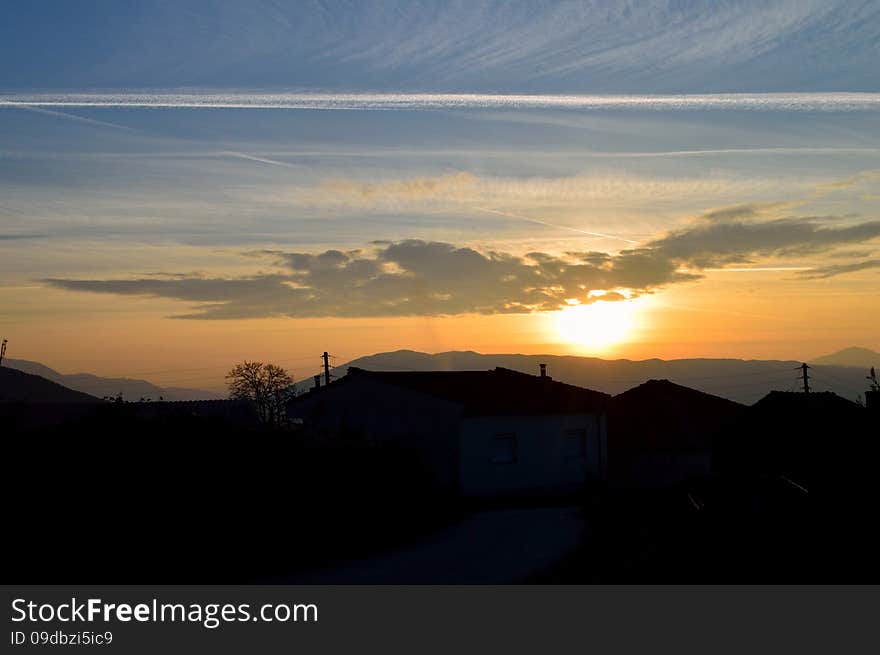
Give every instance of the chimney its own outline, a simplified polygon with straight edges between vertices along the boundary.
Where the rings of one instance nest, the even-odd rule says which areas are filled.
[[[321,376],[319,375],[314,375],[313,380],[314,378],[314,385],[313,390],[320,388],[321,384]]]
[[[540,363],[542,364],[539,364],[540,372],[540,376],[541,378],[545,378],[547,377],[546,372],[546,366],[548,366],[544,363]]]

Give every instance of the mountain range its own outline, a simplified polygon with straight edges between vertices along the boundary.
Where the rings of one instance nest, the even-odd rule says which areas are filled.
[[[801,362],[781,360],[697,359],[604,360],[599,358],[555,355],[483,354],[470,351],[458,351],[430,354],[404,350],[361,357],[333,370],[334,375],[342,377],[350,365],[376,371],[485,370],[499,366],[538,375],[540,364],[546,364],[548,375],[560,381],[616,395],[651,379],[666,379],[688,387],[746,404],[752,404],[773,390],[801,390],[803,385]],[[880,354],[866,349],[848,349],[816,360],[808,371],[810,388],[815,391],[831,391],[851,400],[858,399],[868,387],[866,376],[871,366],[880,363]],[[300,382],[300,389],[311,387],[311,381]]]
[[[546,364],[548,374],[556,380],[616,395],[652,379],[666,379],[688,387],[746,404],[754,403],[772,390],[801,390],[803,385],[801,362],[784,360],[698,359],[605,360],[600,358],[556,355],[484,354],[471,351],[455,351],[432,354],[408,350],[374,354],[356,359],[331,370],[335,380],[344,376],[350,366],[378,371],[485,370],[500,367],[537,374],[540,364]],[[0,396],[7,399],[40,400],[47,402],[80,402],[122,394],[127,401],[145,398],[174,401],[219,399],[226,396],[218,392],[194,389],[158,386],[143,380],[124,378],[105,378],[85,373],[62,374],[42,364],[26,360],[6,359],[2,371],[7,373]],[[871,366],[880,367],[880,353],[864,348],[849,348],[812,360],[808,371],[810,388],[815,391],[831,391],[851,400],[857,400],[868,387],[866,377]],[[313,385],[313,379],[297,382],[298,390],[305,391]],[[11,369],[29,374],[23,377],[12,377]]]
[[[880,4],[872,0],[526,0],[143,0],[136,3],[98,0],[90,2],[4,2],[4,19],[0,24],[0,57],[16,64],[0,68],[0,89],[131,89],[180,88],[380,91],[571,93],[666,93],[824,91],[880,91]]]
[[[871,367],[880,368],[880,353],[865,348],[855,347],[850,347],[829,355],[818,357],[809,363],[816,366],[829,366],[852,367],[864,370],[866,366]]]
[[[171,401],[224,399],[224,394],[212,391],[177,387],[161,387],[140,379],[101,377],[87,373],[63,374],[49,367],[34,361],[14,359],[4,359],[3,366],[41,377],[73,390],[88,394],[97,398],[114,397],[120,394],[127,400],[138,400],[142,398],[148,398],[154,401],[160,398]]]

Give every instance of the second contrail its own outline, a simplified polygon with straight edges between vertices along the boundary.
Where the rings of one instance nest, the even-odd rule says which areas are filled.
[[[482,207],[473,207],[474,210],[517,219],[546,226],[570,231],[590,236],[621,241],[631,244],[638,244],[638,241],[632,240],[617,236],[584,230],[568,226],[551,223],[540,219],[513,213]]]

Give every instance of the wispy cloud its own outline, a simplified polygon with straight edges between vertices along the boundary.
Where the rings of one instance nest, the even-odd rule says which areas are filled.
[[[0,241],[6,241],[25,240],[46,238],[48,236],[45,234],[40,234],[36,233],[26,234],[0,234]]]
[[[864,242],[880,236],[880,221],[869,221],[843,227],[827,226],[827,217],[793,217],[756,222],[705,222],[671,232],[667,236],[650,242],[647,247],[677,261],[683,261],[702,268],[721,265],[749,263],[756,256],[787,256],[826,252],[837,246]]]
[[[836,264],[817,267],[801,273],[801,277],[808,279],[825,279],[845,274],[874,269],[880,268],[880,260],[866,260],[845,264]]]
[[[112,12],[84,5],[76,15],[96,29],[85,40],[58,11],[48,7],[35,16],[10,7],[8,19],[26,41],[54,43],[55,47],[8,72],[6,78],[23,89],[38,79],[46,86],[74,83],[82,88],[120,88],[258,85],[264,88],[289,88],[290,82],[325,89],[512,89],[533,91],[561,91],[584,88],[622,91],[749,89],[876,89],[877,9],[870,0],[691,0],[673,3],[666,0],[532,0],[526,3],[389,0],[368,3],[333,0],[298,2],[217,0],[192,3],[143,0],[144,7],[134,22],[128,12]],[[13,58],[18,41],[8,38],[0,55]],[[845,37],[846,47],[834,47]]]
[[[622,209],[647,204],[695,202],[705,206],[719,198],[741,197],[745,194],[791,192],[802,196],[814,192],[815,180],[806,179],[768,180],[755,177],[732,178],[709,175],[691,177],[626,175],[602,173],[553,177],[535,176],[522,177],[478,175],[465,170],[431,176],[383,178],[372,180],[338,178],[326,179],[314,187],[296,189],[274,196],[261,195],[262,199],[286,203],[296,202],[317,207],[382,211],[392,208],[405,208],[410,211],[423,207],[434,209],[441,207],[494,213],[524,220],[563,224],[545,212],[563,212],[588,217],[610,207],[618,215]],[[754,204],[749,206],[760,212],[801,204],[806,201]],[[729,211],[743,211],[744,205]]]
[[[478,184],[479,179],[471,173],[462,171],[436,176],[424,176],[406,179],[396,179],[373,182],[366,182],[347,179],[334,179],[326,180],[320,185],[319,193],[329,195],[360,199],[366,201],[403,199],[420,200],[441,196],[445,198],[456,197],[463,190],[470,190]]]

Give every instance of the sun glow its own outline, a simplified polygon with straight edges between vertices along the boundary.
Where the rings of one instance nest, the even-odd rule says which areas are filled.
[[[580,346],[586,350],[603,351],[629,339],[636,327],[637,309],[635,300],[620,300],[618,301],[597,301],[590,304],[579,304],[568,307],[556,313],[554,317],[554,328],[559,338],[570,344]]]

